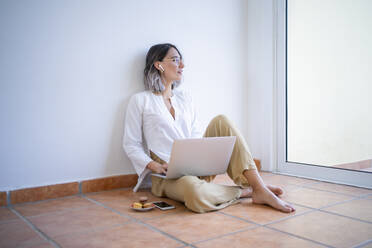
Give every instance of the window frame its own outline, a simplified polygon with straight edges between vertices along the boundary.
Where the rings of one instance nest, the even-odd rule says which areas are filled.
[[[351,170],[347,169],[291,162],[287,161],[287,103],[286,99],[287,95],[287,12],[287,0],[278,0],[273,2],[274,46],[274,102],[276,103],[274,109],[274,120],[275,134],[274,142],[276,158],[276,166],[275,170],[277,173],[296,176],[330,182],[368,188],[372,189],[372,172]]]

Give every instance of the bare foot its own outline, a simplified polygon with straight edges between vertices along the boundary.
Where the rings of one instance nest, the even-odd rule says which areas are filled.
[[[281,187],[272,185],[266,185],[268,189],[272,192],[277,196],[279,196],[283,194],[284,192],[284,191]]]
[[[252,194],[252,199],[253,203],[260,204],[265,204],[270,206],[283,212],[289,213],[295,211],[295,208],[289,204],[280,199],[267,187],[261,187],[258,189],[253,191]]]
[[[284,192],[284,190],[280,187],[272,185],[266,185],[269,190],[277,196],[279,196],[283,194]],[[248,188],[242,188],[242,193],[240,197],[243,198],[248,198],[252,196],[252,188],[250,187]]]

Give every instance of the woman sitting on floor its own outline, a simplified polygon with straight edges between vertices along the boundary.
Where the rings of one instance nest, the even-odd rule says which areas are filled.
[[[164,179],[159,177],[151,176],[151,172],[158,173],[166,173],[172,146],[174,139],[199,138],[203,136],[198,123],[191,97],[183,91],[177,89],[182,78],[182,72],[184,65],[181,53],[173,44],[159,44],[151,47],[146,56],[146,65],[144,71],[144,80],[147,91],[141,92],[132,96],[129,103],[126,116],[123,146],[139,177],[138,183],[135,190],[145,181],[151,179],[151,192],[158,197],[167,197],[184,203],[186,207],[195,212],[201,213],[221,209],[235,203],[241,198],[252,197],[253,203],[270,205],[274,208],[284,212],[291,212],[295,210],[291,205],[277,197],[284,192],[280,187],[265,185],[257,170],[249,149],[242,135],[225,116],[219,115],[210,122],[204,133],[204,137],[229,136],[236,136],[236,141],[227,171],[228,175],[234,182],[236,186],[219,185],[212,182],[214,176],[199,178],[195,176],[186,176],[176,179]],[[145,145],[149,152],[144,149]]]

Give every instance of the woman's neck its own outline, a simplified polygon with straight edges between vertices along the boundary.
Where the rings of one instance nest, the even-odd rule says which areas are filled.
[[[167,82],[166,86],[165,84],[165,89],[162,93],[163,97],[166,99],[170,99],[173,94],[172,91],[172,82]]]
[[[173,95],[171,87],[168,88],[168,86],[162,93],[163,97],[166,99],[170,99],[172,96]]]

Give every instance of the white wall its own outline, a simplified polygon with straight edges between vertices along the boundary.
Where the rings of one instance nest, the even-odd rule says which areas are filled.
[[[262,167],[263,170],[271,171],[276,167],[275,144],[274,127],[275,129],[274,116],[275,105],[274,88],[274,51],[273,5],[276,0],[248,0],[248,29],[247,74],[248,81],[247,100],[247,115],[249,119],[247,121],[247,137],[254,157],[261,159]]]
[[[258,114],[267,107],[256,95],[265,92],[261,85],[253,86],[253,82],[261,83],[265,81],[251,76],[247,85],[247,20],[247,2],[243,0],[176,1],[172,0],[142,1],[88,1],[6,0],[0,2],[0,109],[1,113],[0,136],[1,166],[0,191],[20,188],[53,184],[134,172],[121,147],[124,115],[129,97],[134,93],[142,90],[142,73],[145,55],[151,45],[161,42],[171,42],[177,44],[184,55],[186,64],[184,86],[193,94],[199,110],[201,122],[205,125],[215,114],[222,113],[228,115],[246,135],[248,122],[247,109],[261,122],[266,120],[264,114]],[[255,132],[251,125],[249,131],[256,142],[264,134],[263,130]],[[257,53],[249,58],[251,66],[254,59],[261,60],[269,51],[263,54]],[[261,157],[266,146],[258,146],[255,157]],[[266,64],[261,61],[258,66],[262,69]],[[259,42],[267,38],[258,35]],[[257,66],[248,70],[251,74]],[[255,90],[247,95],[247,90]]]

